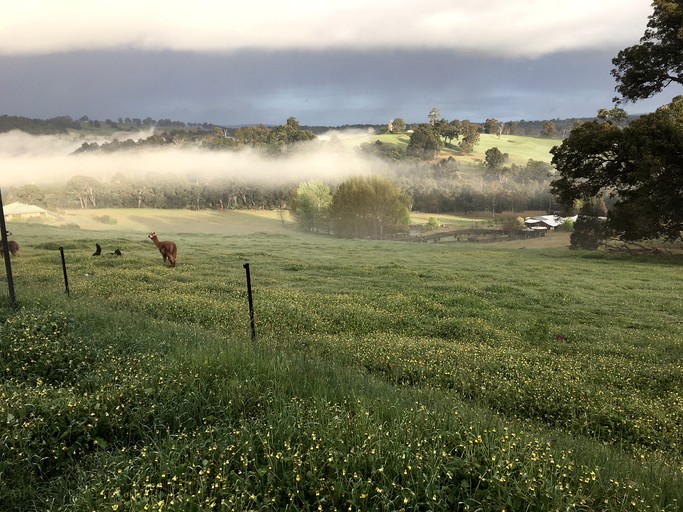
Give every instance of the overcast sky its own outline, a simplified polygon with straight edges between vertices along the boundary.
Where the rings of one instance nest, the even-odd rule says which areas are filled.
[[[387,122],[399,116],[408,122],[426,122],[429,111],[436,106],[445,118],[483,121],[491,116],[503,121],[594,116],[600,107],[610,108],[615,94],[611,60],[622,48],[638,43],[653,8],[648,0],[334,0],[262,1],[150,0],[103,2],[88,0],[0,0],[0,114],[45,118],[63,115],[96,119],[135,117],[235,125],[256,123],[281,124],[292,115],[305,125],[336,125]],[[678,86],[648,101],[624,106],[631,114],[651,111],[683,91]]]

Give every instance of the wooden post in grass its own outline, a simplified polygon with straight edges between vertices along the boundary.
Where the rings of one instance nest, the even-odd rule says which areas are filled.
[[[249,263],[245,263],[243,266],[246,271],[247,287],[249,307],[250,316],[251,334],[251,338],[253,342],[256,338],[253,302]]]
[[[11,265],[10,254],[7,237],[7,233],[1,191],[0,192],[0,221],[1,239],[4,257],[7,280],[8,284],[9,296],[11,305],[14,306],[16,302],[12,272]]]
[[[61,257],[62,266],[65,285],[65,291],[67,295],[70,295],[70,291],[69,289],[67,272],[64,253],[64,250],[62,246],[60,246],[59,249]]]

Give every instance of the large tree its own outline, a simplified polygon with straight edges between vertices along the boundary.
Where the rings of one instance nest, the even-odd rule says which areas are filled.
[[[411,134],[407,149],[407,155],[417,157],[423,160],[430,160],[440,152],[442,146],[440,137],[432,125],[424,124],[420,124],[414,128],[413,133]]]
[[[561,146],[552,149],[553,162],[560,175],[552,184],[552,190],[566,207],[576,200],[584,200],[597,196],[611,196],[617,200],[608,214],[607,231],[625,241],[660,238],[671,240],[683,240],[683,97],[678,96],[668,105],[661,107],[655,112],[641,117],[624,128],[620,127],[625,113],[617,109],[600,111],[601,120],[582,124],[575,128]],[[648,98],[672,83],[683,84],[683,0],[655,0],[646,31],[639,44],[622,50],[613,60],[615,67],[612,72],[618,83],[616,89],[626,101]]]
[[[683,0],[653,0],[653,12],[649,19],[646,30],[639,44],[621,50],[612,62],[615,67],[612,72],[618,83],[616,90],[624,101],[633,101],[650,97],[661,91],[672,82],[683,85]]]
[[[396,133],[401,133],[405,131],[406,129],[406,122],[401,118],[395,118],[392,122],[393,128],[393,132]]]
[[[97,207],[96,200],[97,193],[101,186],[101,183],[96,179],[91,177],[78,175],[73,177],[68,180],[65,186],[68,195],[78,200],[80,208],[86,209],[90,206]]]
[[[498,120],[494,118],[488,118],[485,122],[484,129],[485,133],[490,134],[498,134],[500,126],[500,124]]]
[[[559,172],[559,178],[552,182],[551,189],[565,207],[577,200],[588,200],[593,197],[606,195],[615,198],[616,202],[608,215],[607,227],[616,236],[627,241],[658,238],[674,240],[683,238],[683,97],[678,96],[668,105],[661,107],[654,113],[642,116],[625,128],[621,128],[612,122],[595,121],[584,123],[573,129],[565,141],[551,150],[553,163]]]
[[[389,232],[395,231],[409,223],[408,199],[395,184],[386,178],[376,177],[353,177],[340,184],[334,195],[331,209],[336,235],[343,237],[364,237],[381,238]]]
[[[440,118],[441,117],[441,113],[439,109],[435,107],[434,106],[428,115],[428,119],[429,119],[431,125],[434,126]]]
[[[558,131],[554,122],[547,120],[543,122],[541,133],[541,137],[548,138],[552,138],[557,137]]]
[[[477,125],[467,120],[461,122],[462,129],[461,134],[463,138],[460,144],[460,149],[465,153],[471,153],[476,145],[479,143],[480,137],[479,131]]]
[[[486,150],[485,155],[485,161],[488,169],[497,169],[503,166],[504,162],[505,164],[506,157],[497,147],[493,147]]]
[[[293,212],[301,228],[307,231],[325,231],[328,225],[330,207],[332,203],[332,196],[329,187],[321,182],[314,180],[299,184],[293,204]]]

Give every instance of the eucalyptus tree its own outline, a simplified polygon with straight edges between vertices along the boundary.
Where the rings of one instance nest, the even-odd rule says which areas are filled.
[[[485,150],[485,160],[487,168],[492,169],[497,169],[503,166],[506,159],[506,155],[501,152],[497,147],[493,147]]]
[[[435,107],[434,106],[428,115],[428,118],[431,125],[434,126],[441,117],[441,113],[439,109]]]
[[[398,186],[388,179],[376,176],[360,177],[351,178],[340,184],[333,196],[331,212],[335,232],[338,236],[352,238],[364,237],[381,238],[387,233],[398,231],[408,225],[410,221],[408,207],[409,199],[403,194]]]
[[[548,138],[552,138],[557,137],[558,133],[557,127],[553,121],[546,120],[543,123],[541,131],[541,137]]]
[[[297,220],[300,227],[307,231],[318,231],[327,230],[329,223],[329,215],[332,202],[332,196],[329,187],[316,179],[308,182],[301,183],[298,187],[294,198],[292,212]]]
[[[653,113],[642,116],[624,127],[622,110],[601,111],[600,120],[584,123],[575,127],[561,145],[554,148],[552,162],[560,174],[551,186],[552,191],[566,207],[580,200],[606,196],[614,199],[614,204],[607,216],[607,233],[626,241],[660,238],[671,240],[683,240],[683,119],[683,97],[677,96],[670,104],[662,106]],[[621,96],[616,102],[647,98],[661,91],[671,83],[683,84],[683,0],[653,0],[653,11],[639,44],[623,49],[613,60],[614,68],[611,73],[617,80],[616,90]]]
[[[612,61],[614,67],[611,73],[617,81],[616,91],[621,95],[616,100],[634,101],[651,97],[672,83],[683,85],[683,0],[653,0],[653,12],[649,17],[645,32],[639,44],[622,49]]]
[[[442,146],[440,137],[432,125],[426,124],[420,124],[415,127],[411,135],[406,152],[408,156],[413,156],[423,160],[430,160],[440,152]]]
[[[406,122],[401,118],[396,118],[392,121],[393,131],[395,133],[401,133],[405,131],[406,129]]]
[[[479,143],[480,138],[480,134],[477,125],[467,120],[461,122],[462,132],[462,140],[460,144],[460,149],[465,153],[471,153],[476,145]]]
[[[576,200],[586,200],[598,196],[612,197],[616,201],[608,216],[608,226],[616,236],[625,240],[651,239],[661,237],[671,240],[683,239],[683,130],[683,97],[677,97],[672,103],[659,108],[656,112],[640,117],[623,129],[612,122],[591,121],[575,127],[565,141],[551,150],[553,157],[552,162],[559,172],[558,178],[551,183],[551,190],[566,207]]]

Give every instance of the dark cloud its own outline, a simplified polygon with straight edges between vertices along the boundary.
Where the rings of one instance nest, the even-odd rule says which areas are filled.
[[[98,119],[125,117],[148,117],[235,125],[249,123],[280,124],[293,115],[303,124],[339,125],[361,123],[383,123],[400,116],[409,122],[425,122],[432,107],[438,107],[444,117],[482,121],[490,116],[503,120],[540,119],[592,116],[600,107],[610,107],[615,84],[609,73],[614,52],[567,52],[535,58],[498,58],[440,50],[328,50],[321,52],[298,50],[275,51],[245,51],[222,53],[95,51],[32,56],[0,56],[0,113],[40,118],[67,115],[77,118],[83,115]],[[629,110],[651,110],[666,100],[656,99],[651,104],[635,105]]]

